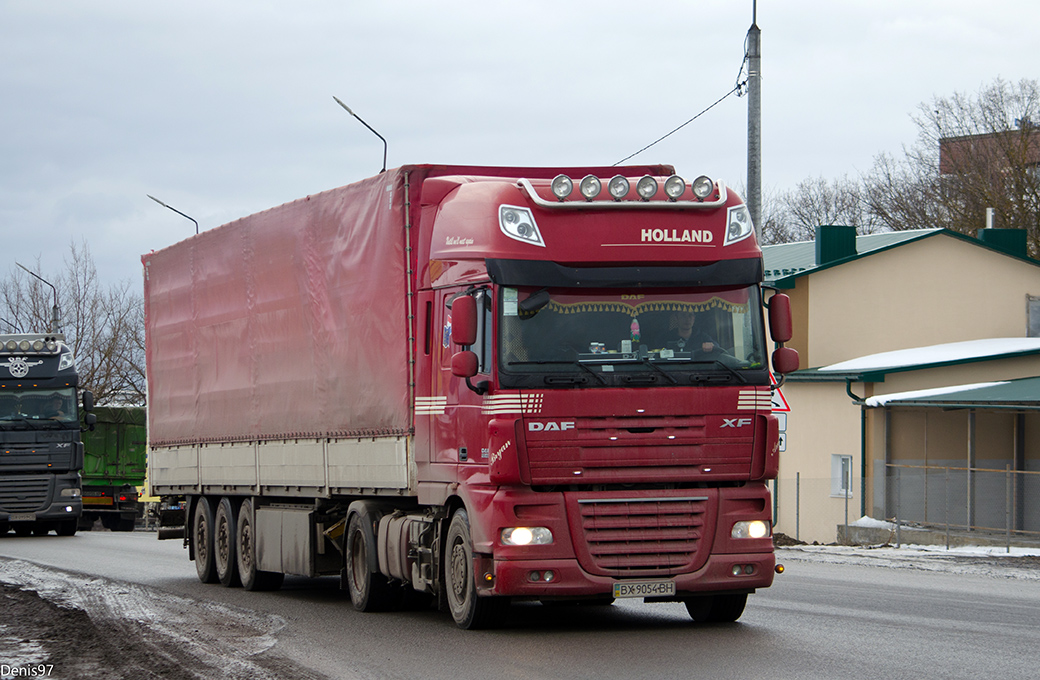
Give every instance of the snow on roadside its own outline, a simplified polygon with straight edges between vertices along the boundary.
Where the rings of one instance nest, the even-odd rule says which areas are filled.
[[[890,545],[878,546],[800,545],[776,549],[777,562],[796,561],[912,569],[916,570],[1036,581],[1040,581],[1040,549],[1012,547],[1010,553],[1005,547],[983,546],[951,547],[948,551],[944,546],[924,545],[904,545],[898,548]]]
[[[184,670],[192,677],[209,677],[214,673],[222,677],[247,680],[289,677],[319,677],[274,654],[264,654],[276,644],[276,633],[287,625],[283,618],[218,603],[195,600],[141,585],[59,570],[20,560],[2,558],[0,562],[0,582],[25,590],[35,591],[40,597],[61,607],[83,611],[102,629],[142,656]],[[27,648],[15,650],[21,659],[36,658],[35,650]],[[17,635],[18,621],[6,621],[12,628],[7,635]]]

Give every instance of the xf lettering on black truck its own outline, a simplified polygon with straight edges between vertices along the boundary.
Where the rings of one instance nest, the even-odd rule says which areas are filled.
[[[149,478],[164,502],[159,537],[182,537],[201,580],[256,590],[278,588],[284,575],[338,574],[356,609],[372,612],[424,600],[449,612],[462,629],[494,626],[515,600],[607,602],[632,596],[654,602],[683,602],[696,621],[733,621],[743,613],[748,594],[771,585],[774,575],[769,481],[777,476],[779,427],[771,411],[772,377],[796,370],[788,299],[763,288],[762,258],[746,206],[724,183],[703,176],[687,182],[666,165],[611,168],[507,168],[413,165],[241,219],[144,257],[149,392]]]

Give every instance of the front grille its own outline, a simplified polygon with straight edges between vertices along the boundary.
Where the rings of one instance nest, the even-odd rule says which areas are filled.
[[[0,509],[9,513],[32,512],[40,509],[47,505],[48,501],[50,482],[50,477],[29,477],[17,478],[0,479]]]
[[[578,498],[572,504],[580,530],[575,535],[584,537],[584,546],[579,546],[579,560],[587,571],[603,575],[619,576],[668,575],[693,571],[701,566],[703,558],[699,553],[703,543],[710,547],[711,536],[707,534],[710,526],[709,499],[708,495],[690,494],[673,497],[659,497]]]

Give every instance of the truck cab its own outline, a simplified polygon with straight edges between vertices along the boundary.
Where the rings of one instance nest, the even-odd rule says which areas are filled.
[[[41,534],[54,530],[60,535],[74,535],[82,509],[80,472],[83,462],[76,362],[71,349],[60,334],[0,335],[0,489],[0,529],[5,533],[12,528],[18,535]],[[88,426],[93,422],[93,399],[90,391],[82,394],[82,406]]]

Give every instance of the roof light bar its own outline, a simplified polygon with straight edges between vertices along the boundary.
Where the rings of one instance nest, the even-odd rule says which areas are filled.
[[[601,209],[665,209],[708,209],[725,205],[728,199],[725,185],[722,181],[716,182],[705,176],[701,176],[689,184],[675,174],[663,180],[646,174],[635,182],[635,195],[632,195],[632,179],[621,175],[616,175],[608,181],[590,174],[577,182],[565,174],[560,174],[551,180],[549,188],[555,200],[544,198],[534,187],[530,179],[519,179],[518,184],[536,204],[544,208]],[[608,191],[606,197],[601,197],[604,183]],[[578,196],[571,198],[577,183]],[[658,195],[663,182],[664,193]]]

